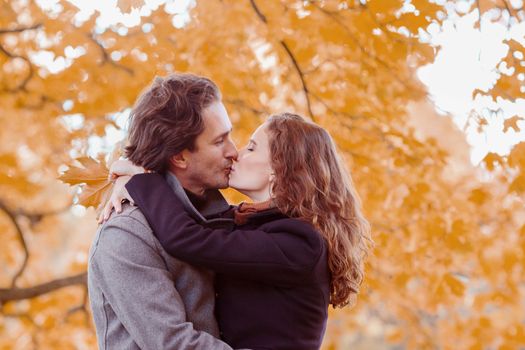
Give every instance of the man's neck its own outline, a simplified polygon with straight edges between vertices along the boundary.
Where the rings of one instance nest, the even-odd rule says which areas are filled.
[[[204,196],[206,190],[202,186],[194,184],[194,183],[185,177],[178,174],[176,172],[170,171],[178,180],[181,185],[185,190],[190,192],[194,195],[198,197],[200,197]]]
[[[219,191],[211,190],[203,190],[199,192],[204,195],[199,195],[184,186],[175,173],[170,171],[167,175],[167,179],[174,190],[185,203],[190,206],[188,210],[198,216],[202,219],[205,220],[210,218],[219,217],[226,211],[231,208]]]
[[[205,195],[200,196],[186,189],[184,189],[188,198],[195,208],[196,209],[200,212],[206,207],[208,199]]]

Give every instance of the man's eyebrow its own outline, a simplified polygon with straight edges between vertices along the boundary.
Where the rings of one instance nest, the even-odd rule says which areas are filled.
[[[231,129],[215,137],[214,140],[218,139],[223,138],[232,132],[232,127]]]

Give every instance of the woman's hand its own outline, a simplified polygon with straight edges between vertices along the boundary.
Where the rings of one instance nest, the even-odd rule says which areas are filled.
[[[131,205],[134,205],[133,199],[131,197],[125,187],[126,183],[132,178],[128,175],[123,175],[116,178],[114,187],[111,195],[109,200],[106,204],[98,219],[98,223],[100,224],[108,220],[111,214],[113,207],[118,214],[122,211],[122,201],[126,199],[130,201]]]
[[[113,162],[109,170],[109,180],[112,181],[116,179],[120,176],[129,175],[131,176],[136,174],[145,173],[145,169],[139,166],[137,166],[130,161],[125,159],[121,159]]]

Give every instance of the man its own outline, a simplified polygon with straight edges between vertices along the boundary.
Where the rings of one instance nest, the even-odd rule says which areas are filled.
[[[100,349],[232,349],[221,340],[214,313],[213,273],[189,265],[168,255],[154,236],[145,218],[138,208],[125,203],[120,213],[112,215],[99,229],[90,251],[88,274],[89,295]],[[230,207],[216,189],[227,187],[230,168],[238,153],[230,138],[231,124],[216,85],[208,79],[190,74],[175,74],[165,78],[157,78],[151,87],[143,93],[132,110],[129,141],[125,154],[132,162],[144,168],[164,174],[172,188],[195,218],[211,226],[231,224],[231,220],[220,217]]]

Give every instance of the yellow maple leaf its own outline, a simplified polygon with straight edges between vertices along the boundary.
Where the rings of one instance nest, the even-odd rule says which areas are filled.
[[[109,172],[102,158],[102,162],[98,162],[92,158],[88,157],[82,157],[76,159],[83,167],[79,167],[74,165],[69,165],[69,169],[62,174],[59,178],[62,181],[71,185],[83,184],[90,185],[94,185],[107,180]]]
[[[471,95],[473,99],[477,97],[476,96],[479,94],[482,95],[482,96],[487,94],[487,92],[480,89],[474,89],[474,90]]]
[[[523,120],[523,118],[516,115],[504,121],[504,127],[503,132],[508,132],[506,131],[510,128],[514,129],[514,131],[519,132],[520,130],[517,124],[518,121]]]
[[[498,164],[502,166],[504,165],[504,162],[503,158],[499,155],[495,153],[491,152],[489,152],[483,159],[482,161],[485,165],[489,171],[493,171],[495,168],[494,164]]]
[[[479,117],[478,121],[478,125],[477,130],[479,133],[483,132],[484,127],[487,126],[488,126],[488,122],[485,118],[481,117]]]
[[[418,29],[422,28],[423,30],[427,27],[430,22],[428,18],[421,14],[416,14],[412,12],[408,13],[405,13],[401,15],[400,14],[399,21],[402,22],[405,27],[413,33],[417,33]]]
[[[494,86],[490,93],[490,94],[495,102],[498,96],[501,96],[501,94],[508,96],[512,96],[512,99],[524,97],[525,93],[521,92],[522,83],[512,75],[508,75],[502,74]]]
[[[524,49],[524,47],[521,43],[514,39],[510,39],[508,40],[504,40],[503,42],[508,45],[509,49],[510,49],[513,51],[519,51]]]
[[[136,8],[139,9],[146,4],[144,2],[143,0],[118,0],[117,2],[117,6],[123,13],[127,13],[132,11],[132,10]]]
[[[518,194],[523,194],[525,191],[525,176],[523,175],[519,175],[513,180],[509,187],[509,192],[514,192]]]
[[[111,193],[113,183],[106,179],[104,182],[99,183],[95,185],[86,185],[83,187],[81,195],[79,197],[79,204],[88,207],[92,206],[97,209],[97,213],[99,211],[99,207],[101,207],[105,204]]]
[[[427,0],[412,0],[411,2],[422,14],[426,16],[430,15],[431,16],[435,16],[436,12],[444,10],[443,9],[443,7],[433,2],[431,2]]]
[[[520,168],[522,171],[525,170],[525,142],[520,142],[514,146],[511,151],[508,157],[508,163],[511,167]]]
[[[99,161],[89,157],[82,157],[77,159],[76,159],[81,165],[81,167],[74,165],[69,165],[69,169],[62,174],[59,178],[62,181],[71,185],[82,185],[82,191],[79,197],[79,204],[88,207],[92,206],[98,210],[104,205],[108,198],[113,185],[108,179],[109,170],[103,157],[99,157]]]
[[[471,191],[471,192],[468,198],[471,201],[477,204],[481,205],[487,201],[490,197],[490,194],[482,188],[476,188]]]

